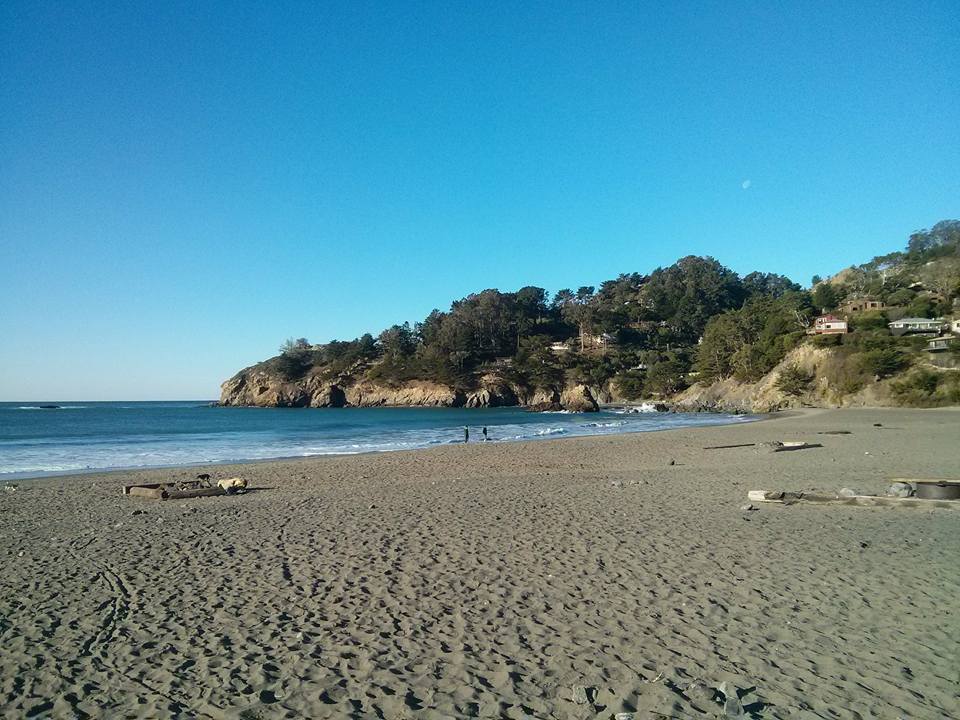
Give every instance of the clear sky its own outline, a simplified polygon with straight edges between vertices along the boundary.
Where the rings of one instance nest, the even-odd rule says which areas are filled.
[[[242,367],[270,356],[287,336],[343,340],[423,315],[473,291],[535,284],[548,289],[593,284],[628,271],[647,272],[687,254],[709,254],[743,274],[755,269],[786,274],[800,282],[902,247],[911,231],[960,215],[960,2],[566,2],[303,2],[5,2],[0,3],[0,400],[193,399],[218,397],[218,383]]]

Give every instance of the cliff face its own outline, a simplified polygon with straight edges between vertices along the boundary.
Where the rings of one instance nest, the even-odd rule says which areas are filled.
[[[286,407],[368,407],[391,406],[452,407],[478,408],[483,407],[531,406],[580,412],[597,411],[598,405],[593,390],[583,385],[551,389],[532,389],[513,385],[496,376],[484,376],[475,390],[466,391],[429,381],[408,381],[395,387],[377,384],[368,380],[325,381],[320,373],[311,372],[301,379],[288,381],[273,373],[255,367],[245,369],[222,384],[220,404],[227,406]]]
[[[895,384],[903,380],[904,372],[883,380],[871,379],[852,390],[846,380],[842,360],[833,349],[802,345],[789,353],[779,365],[758,381],[750,383],[739,382],[731,378],[707,385],[697,383],[673,398],[668,405],[676,411],[709,411],[763,413],[784,409],[804,407],[837,408],[844,407],[896,407],[904,404],[893,392]],[[795,367],[809,374],[811,381],[802,392],[790,394],[778,387],[781,375],[785,370]],[[950,367],[945,372],[957,372]]]
[[[375,407],[380,406],[463,407],[470,408],[524,406],[537,410],[597,411],[599,403],[627,402],[613,382],[600,387],[573,384],[549,388],[530,388],[512,383],[495,374],[483,375],[472,390],[457,389],[437,382],[416,380],[394,385],[379,384],[360,374],[358,378],[325,379],[320,369],[313,369],[300,379],[288,381],[262,364],[244,370],[222,384],[220,404],[229,406],[290,407]],[[895,393],[897,383],[903,381],[908,370],[886,379],[852,377],[850,363],[835,349],[803,344],[791,351],[777,367],[756,382],[741,382],[730,378],[709,384],[696,383],[683,392],[663,400],[674,411],[707,411],[761,413],[797,407],[878,407],[904,405],[904,397]],[[781,377],[786,371],[801,370],[810,381],[788,393],[781,386]],[[944,360],[945,366],[937,369],[927,360],[926,367],[940,374],[958,376],[957,362]]]

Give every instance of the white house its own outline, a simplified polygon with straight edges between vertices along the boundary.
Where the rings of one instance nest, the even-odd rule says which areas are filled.
[[[888,327],[893,335],[900,336],[907,334],[930,333],[939,334],[943,327],[944,323],[943,319],[913,318],[904,318],[888,323]]]
[[[844,334],[848,332],[848,326],[846,321],[831,314],[819,316],[815,319],[814,324],[807,332],[809,334],[823,335],[824,334]]]

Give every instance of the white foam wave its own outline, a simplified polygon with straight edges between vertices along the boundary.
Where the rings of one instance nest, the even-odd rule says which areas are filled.
[[[265,460],[286,457],[301,457],[410,450],[463,443],[463,419],[450,420],[438,413],[435,425],[408,425],[401,422],[373,426],[351,425],[346,429],[340,424],[307,432],[301,428],[295,433],[253,431],[207,432],[192,434],[174,434],[158,428],[140,435],[119,437],[111,434],[0,440],[0,476],[47,473]],[[496,415],[481,416],[488,429],[490,442],[517,442],[562,437],[614,434],[748,421],[753,418],[745,416],[670,414],[616,415],[601,413],[589,422],[583,415],[553,416],[550,420],[534,414],[502,415],[504,422],[496,424]],[[475,426],[471,428],[471,441],[480,439]]]
[[[37,406],[31,405],[29,406],[18,406],[13,409],[24,410],[50,410],[73,409],[85,409],[87,406],[65,406],[55,405]]]

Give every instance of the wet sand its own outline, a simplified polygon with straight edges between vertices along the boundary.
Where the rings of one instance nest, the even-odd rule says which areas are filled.
[[[479,443],[424,451],[208,467],[214,476],[243,475],[254,488],[248,495],[162,502],[120,496],[123,483],[194,477],[200,468],[114,473],[16,482],[16,490],[0,490],[0,713],[3,717],[110,718],[375,718],[610,718],[623,711],[639,717],[712,717],[722,710],[704,687],[732,681],[755,718],[949,718],[960,709],[960,511],[798,505],[742,510],[748,489],[837,490],[843,486],[879,494],[893,477],[960,477],[960,411],[838,410],[731,426],[517,444]],[[708,445],[803,439],[824,447],[775,455],[756,447],[704,450]]]

